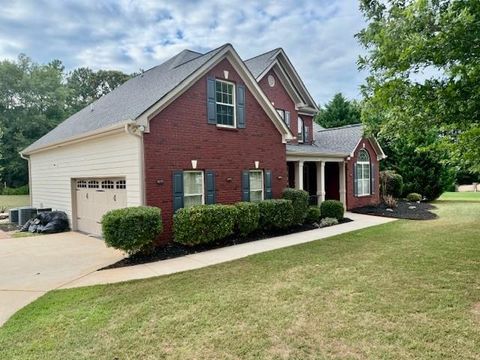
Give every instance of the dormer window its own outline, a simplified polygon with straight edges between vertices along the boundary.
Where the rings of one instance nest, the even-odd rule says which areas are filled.
[[[215,87],[216,111],[216,115],[217,125],[221,126],[232,127],[236,127],[235,108],[235,97],[234,84],[230,82],[220,80],[216,80]]]
[[[305,139],[305,131],[303,119],[302,120],[299,116],[298,118],[298,134],[297,139],[299,143],[304,143]]]

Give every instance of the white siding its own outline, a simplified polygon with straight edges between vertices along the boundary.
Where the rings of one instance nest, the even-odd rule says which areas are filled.
[[[122,132],[53,149],[30,155],[32,207],[47,207],[66,212],[72,221],[72,189],[71,180],[76,178],[89,177],[125,177],[127,182],[127,206],[137,206],[143,203],[141,188],[142,184],[141,161],[141,138]]]

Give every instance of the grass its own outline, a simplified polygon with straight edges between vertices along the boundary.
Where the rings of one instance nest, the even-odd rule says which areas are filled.
[[[480,192],[444,192],[440,198],[440,200],[451,201],[473,201],[480,202]]]
[[[133,282],[50,292],[14,315],[0,330],[0,359],[13,359],[259,359],[379,358],[387,359],[478,359],[480,345],[480,248],[479,244],[480,202],[438,201],[437,205],[440,218],[432,221],[416,221],[403,220],[302,245],[261,254],[228,263],[178,274]]]
[[[0,195],[0,210],[6,209],[7,211],[11,208],[19,207],[23,206],[27,206],[30,204],[29,195]]]

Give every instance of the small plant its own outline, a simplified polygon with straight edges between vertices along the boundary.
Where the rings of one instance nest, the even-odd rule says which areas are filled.
[[[284,229],[290,227],[293,222],[294,212],[291,200],[281,199],[273,199],[269,200],[262,201],[258,203],[260,212],[260,227],[264,230],[280,229]]]
[[[320,220],[320,214],[321,216],[320,208],[317,206],[310,206],[307,211],[307,214],[305,219],[305,223],[307,224],[311,224],[318,223]]]
[[[237,210],[236,229],[240,235],[244,237],[258,229],[259,225],[260,212],[258,203],[254,202],[241,202],[234,204]]]
[[[342,203],[340,201],[336,200],[326,200],[321,203],[320,208],[321,216],[324,218],[334,218],[338,220],[339,220],[343,219],[344,215],[344,207]]]
[[[409,193],[406,198],[410,202],[418,202],[422,200],[422,195],[421,195],[417,193]]]
[[[147,252],[153,248],[154,241],[161,233],[163,229],[160,209],[155,207],[142,207],[132,207],[112,210],[106,213],[102,218],[102,229],[105,242],[108,246],[125,251],[131,255],[140,252]]]
[[[336,218],[332,218],[326,217],[321,220],[319,225],[320,227],[321,228],[330,226],[339,224],[338,223],[338,220]]]
[[[306,216],[307,216],[308,204],[309,196],[307,192],[303,190],[299,190],[290,188],[286,188],[283,192],[283,198],[292,201],[292,205],[294,210],[293,225],[303,224]]]
[[[174,240],[179,243],[191,246],[199,244],[215,242],[221,240],[234,233],[237,216],[237,210],[235,206],[231,205],[224,205],[217,204],[213,205],[201,205],[179,209],[174,216]]]
[[[392,209],[397,207],[397,201],[394,197],[390,195],[385,195],[387,196],[383,196],[383,201],[388,208],[392,208]]]

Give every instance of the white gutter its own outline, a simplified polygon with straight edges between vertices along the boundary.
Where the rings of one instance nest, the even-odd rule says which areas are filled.
[[[31,167],[30,158],[21,153],[19,153],[21,158],[27,161],[28,167],[28,175],[29,181],[28,179],[29,193],[29,201],[31,207],[32,205],[32,195],[31,182],[32,184],[31,177]]]
[[[125,123],[125,132],[129,135],[133,136],[138,139],[139,152],[139,156],[138,161],[140,168],[140,177],[141,175],[140,184],[140,198],[142,202],[142,206],[146,204],[146,195],[145,186],[146,188],[145,179],[145,169],[144,146],[144,139],[143,135],[146,128],[142,125],[135,124],[129,123]]]
[[[87,138],[94,138],[99,136],[103,136],[111,132],[117,131],[123,129],[130,124],[135,124],[136,122],[132,120],[128,120],[126,121],[120,122],[113,125],[77,135],[57,142],[50,143],[47,145],[36,148],[32,150],[28,150],[28,147],[19,153],[22,155],[29,155],[43,151],[49,150],[58,147],[77,142],[81,141]]]

